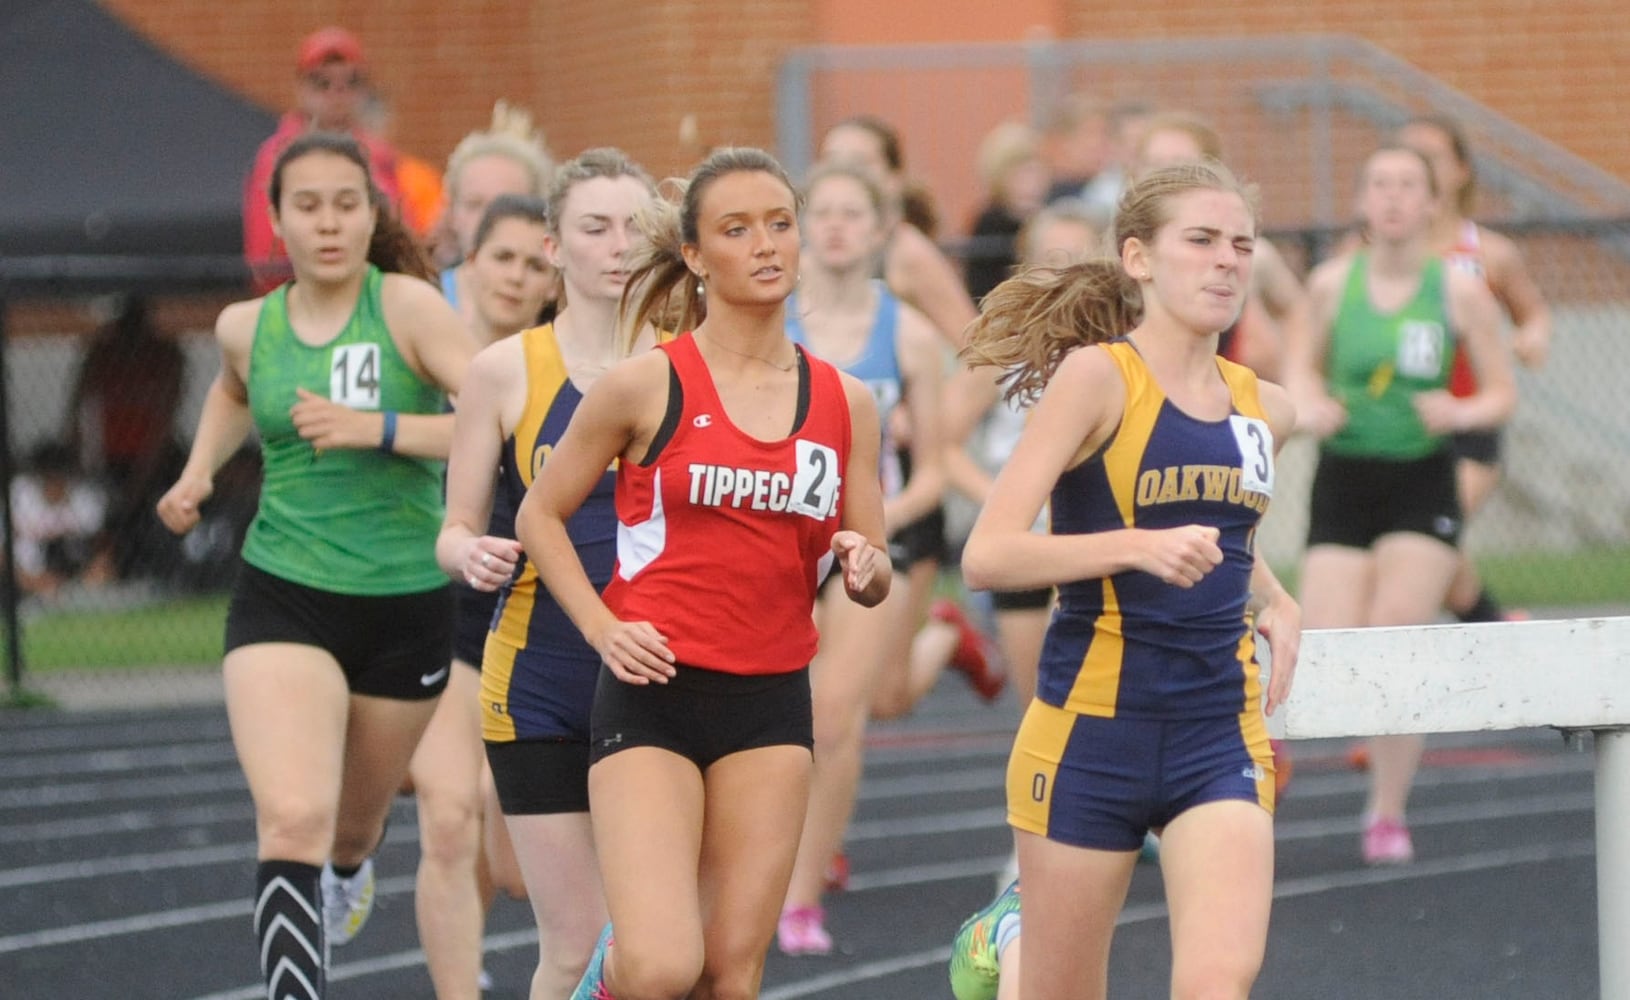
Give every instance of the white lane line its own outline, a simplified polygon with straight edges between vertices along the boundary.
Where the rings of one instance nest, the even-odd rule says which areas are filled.
[[[241,863],[254,854],[254,844],[226,844],[148,854],[46,864],[0,871],[0,889],[11,889],[35,885],[47,885],[119,874],[143,873],[186,867],[200,867],[231,862]]]
[[[177,850],[52,863],[0,871],[0,888],[12,888],[32,885],[51,884],[113,875],[199,868],[229,862],[247,862],[256,856],[256,845],[253,841]],[[384,844],[418,843],[417,826],[410,823],[399,824],[394,816]]]
[[[422,966],[425,960],[423,950],[413,949],[355,962],[339,964],[330,969],[327,979],[331,983],[361,978],[367,976]],[[539,936],[533,929],[489,935],[483,939],[483,951],[488,954],[505,952],[529,945],[537,946]],[[191,1000],[262,1000],[265,994],[265,984],[255,984],[196,997]]]
[[[250,842],[53,863],[0,871],[0,889],[53,884],[107,876],[204,867],[253,857],[254,844]],[[1591,811],[1595,805],[1592,793],[1586,791],[1417,809],[1410,813],[1411,827],[1420,828]],[[992,831],[1005,828],[1005,818],[1000,806],[948,812],[898,819],[853,822],[845,841],[852,843],[932,835]],[[1275,840],[1284,843],[1357,833],[1362,825],[1357,815],[1348,817],[1277,822]],[[416,843],[417,827],[410,821],[392,825],[386,844]],[[924,868],[949,871],[971,862],[949,862]],[[856,888],[866,884],[867,875],[857,871],[852,879]]]
[[[243,899],[148,913],[84,924],[0,937],[0,955],[40,948],[77,944],[89,941],[172,928],[225,919],[241,919],[248,921],[252,915],[252,900]],[[390,895],[413,890],[414,876],[399,876],[394,878],[379,880],[375,895]]]
[[[0,826],[0,844],[58,841],[79,837],[95,837],[227,824],[252,825],[253,803],[243,801],[225,805],[163,810],[133,810],[109,814],[102,813],[70,819],[44,821],[39,823]]]
[[[227,792],[246,792],[246,784],[241,771],[235,765],[230,768],[203,774],[180,775],[159,779],[145,777],[127,780],[79,782],[0,790],[0,809],[21,809],[31,811],[56,806],[63,806]]]
[[[247,901],[203,905],[0,938],[0,955],[22,950],[120,936],[161,928],[206,922],[249,912]],[[1410,816],[1415,828],[1588,810],[1594,805],[1590,794],[1577,794],[1418,810]],[[902,886],[928,884],[996,873],[1006,861],[1006,857],[946,862],[869,872],[855,872],[850,889],[857,892]],[[1318,839],[1359,830],[1357,819],[1309,822],[1275,837],[1280,841]],[[1456,868],[1464,859],[1454,858],[1417,863],[1400,871],[1425,875],[1461,870],[1472,871],[1491,866],[1482,860],[1474,860],[1470,868]],[[1514,864],[1546,859],[1548,848],[1540,847],[1465,855],[1465,859],[1512,858]],[[1376,884],[1395,879],[1387,870],[1366,870],[1323,877],[1345,884]],[[412,891],[414,876],[406,875],[380,880],[378,894],[387,895]],[[197,852],[177,851],[165,856],[145,856],[151,870],[171,860],[169,867],[187,867],[181,855]],[[393,826],[388,842],[411,840],[417,831]],[[252,857],[253,845],[237,845],[237,857]],[[1286,886],[1321,883],[1315,878],[1280,883]],[[1580,840],[1586,854],[1594,850],[1592,842]],[[1004,826],[999,819],[985,824],[992,829]],[[90,877],[81,870],[70,874],[75,878]]]
[[[230,744],[217,741],[190,745],[170,745],[110,750],[94,750],[77,753],[39,756],[8,761],[0,759],[0,780],[38,779],[90,774],[150,772],[154,767],[185,767],[236,762],[235,752]]]
[[[9,757],[86,749],[99,746],[123,748],[172,745],[179,742],[230,742],[230,732],[223,713],[211,717],[208,724],[189,722],[179,728],[168,721],[119,722],[101,726],[74,720],[71,724],[55,723],[26,732],[15,730],[8,731],[0,742],[0,752]]]
[[[834,990],[899,973],[948,962],[951,952],[949,945],[927,950],[864,963],[847,969],[832,972],[763,990],[759,1000],[793,1000],[829,990]]]
[[[1303,897],[1329,892],[1540,863],[1589,857],[1594,853],[1594,843],[1588,839],[1570,842],[1485,852],[1397,867],[1359,869],[1276,883],[1274,893],[1276,899]],[[762,992],[760,1000],[798,1000],[821,993],[851,987],[855,984],[948,962],[951,948],[941,947],[868,963],[780,985]],[[1164,904],[1140,904],[1123,909],[1116,926],[1124,926],[1167,917]]]

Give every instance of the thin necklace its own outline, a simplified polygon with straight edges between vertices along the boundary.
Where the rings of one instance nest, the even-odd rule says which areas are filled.
[[[794,348],[794,360],[784,365],[764,357],[735,349],[715,339],[709,334],[703,333],[708,342],[718,348],[747,359],[758,361],[778,371],[790,373],[797,364],[797,352]]]

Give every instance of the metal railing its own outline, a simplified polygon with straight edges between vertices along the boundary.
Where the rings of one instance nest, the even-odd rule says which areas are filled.
[[[1467,128],[1488,195],[1482,211],[1505,218],[1594,216],[1630,212],[1630,185],[1370,42],[1343,34],[1237,38],[1048,41],[951,45],[823,46],[798,49],[788,55],[780,70],[776,103],[778,148],[788,167],[799,173],[812,163],[819,134],[845,116],[863,112],[879,115],[902,128],[909,166],[948,207],[953,229],[970,216],[979,195],[971,154],[980,137],[1001,121],[1017,119],[1041,125],[1065,95],[1080,91],[1109,101],[1130,98],[1202,114],[1219,127],[1231,166],[1263,184],[1267,216],[1275,226],[1337,226],[1347,221],[1348,194],[1360,158],[1385,134],[1410,115],[1429,111],[1451,114]]]

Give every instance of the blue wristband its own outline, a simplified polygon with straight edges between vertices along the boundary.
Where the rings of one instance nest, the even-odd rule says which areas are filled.
[[[394,443],[397,427],[398,412],[386,410],[383,414],[383,428],[381,441],[378,447],[381,452],[388,454],[394,454]]]

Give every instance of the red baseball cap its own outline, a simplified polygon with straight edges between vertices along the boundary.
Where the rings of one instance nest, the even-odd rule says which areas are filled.
[[[362,45],[355,35],[343,28],[330,26],[314,31],[303,39],[298,50],[297,67],[299,72],[306,73],[329,62],[334,61],[360,66],[365,62]]]

